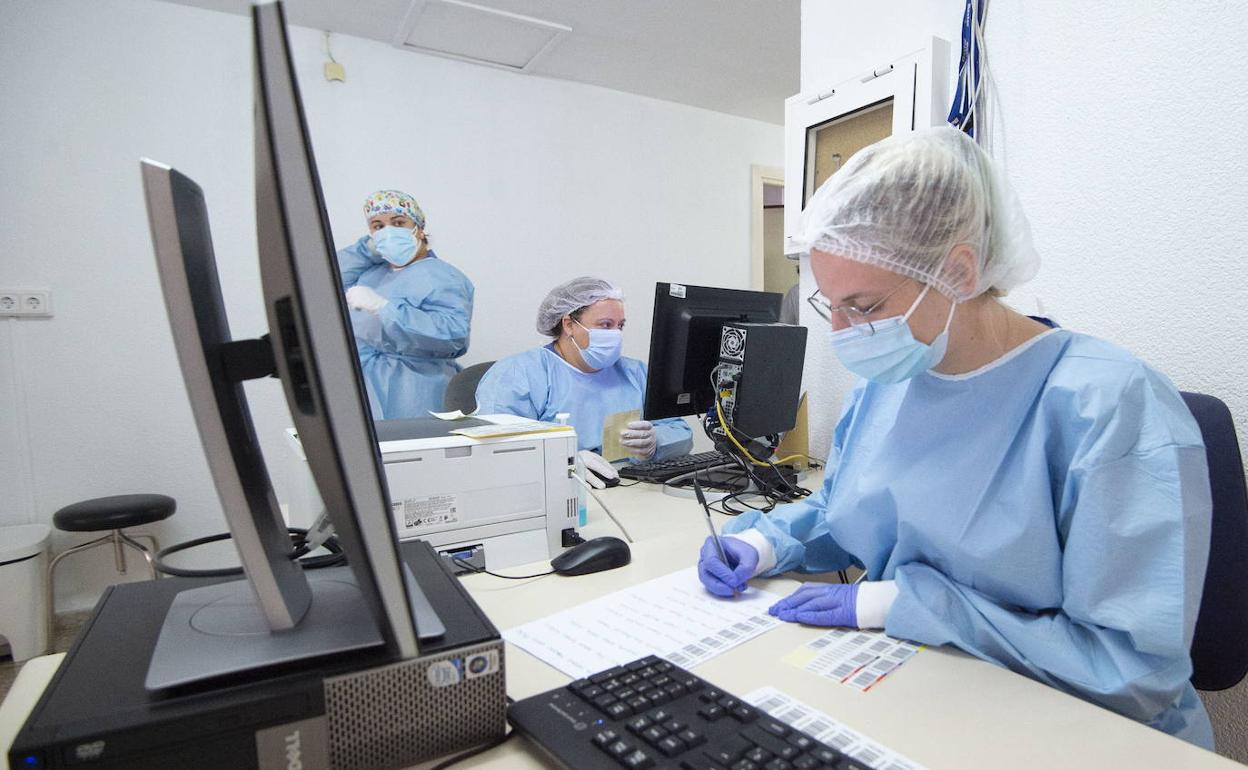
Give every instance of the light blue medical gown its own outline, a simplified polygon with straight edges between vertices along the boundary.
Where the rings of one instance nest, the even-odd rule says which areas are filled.
[[[424,258],[400,270],[393,270],[381,257],[370,253],[367,236],[337,253],[344,290],[357,285],[369,287],[390,301],[376,314],[352,309],[350,315],[374,419],[396,419],[427,416],[428,410],[441,411],[447,382],[462,368],[454,360],[467,352],[475,287],[461,271],[437,258],[432,251]]]
[[[1096,338],[1057,329],[1035,338],[988,367],[963,376],[922,375],[895,385],[862,383],[851,393],[836,428],[823,487],[804,502],[777,507],[769,516],[750,512],[725,525],[725,533],[758,528],[776,549],[775,574],[790,570],[825,572],[860,564],[873,580],[895,579],[899,593],[886,618],[887,634],[931,645],[949,644],[1206,748],[1214,747],[1210,721],[1189,680],[1192,670],[1189,654],[1208,556],[1211,506],[1205,450],[1197,425],[1171,382],[1130,354]]]
[[[545,345],[499,360],[487,372],[478,385],[476,396],[479,413],[506,413],[534,419],[553,421],[558,413],[567,412],[577,433],[579,449],[601,450],[604,421],[613,414],[642,408],[647,368],[640,360],[622,357],[612,366],[593,373],[582,372],[566,362],[553,349],[552,345]],[[682,418],[653,421],[658,443],[654,459],[687,454],[692,446],[692,431]]]

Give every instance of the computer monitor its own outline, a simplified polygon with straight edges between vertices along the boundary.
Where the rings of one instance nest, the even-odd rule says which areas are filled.
[[[705,414],[714,403],[711,373],[719,361],[721,331],[724,324],[730,321],[765,323],[778,322],[783,295],[775,293],[695,286],[671,283],[656,283],[646,391],[643,408],[643,419],[651,420]]]
[[[193,181],[164,164],[143,160],[142,173],[162,288],[191,405],[217,489],[247,580],[181,592],[169,613],[147,678],[149,690],[178,686],[225,674],[381,646],[393,660],[417,657],[419,644],[413,607],[426,608],[418,587],[401,559],[385,479],[336,262],[336,257],[288,46],[282,9],[277,3],[253,7],[255,84],[255,175],[260,272],[270,334],[261,340],[231,341],[202,191]],[[310,580],[291,558],[292,549],[260,451],[241,381],[270,374],[279,377],[308,462],[355,579]]]

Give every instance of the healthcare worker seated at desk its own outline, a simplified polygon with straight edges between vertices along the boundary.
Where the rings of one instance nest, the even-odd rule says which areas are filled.
[[[467,353],[473,302],[474,286],[462,272],[438,258],[428,245],[424,214],[413,197],[400,191],[384,190],[371,194],[363,205],[370,233],[338,253],[339,267],[374,419],[398,419],[425,416],[429,410],[442,410],[446,385],[461,368],[454,360]]]
[[[625,318],[623,293],[605,280],[581,276],[553,288],[540,305],[537,316],[537,331],[555,339],[551,343],[499,360],[484,374],[475,394],[480,413],[505,413],[552,422],[558,413],[568,413],[578,436],[581,460],[593,473],[586,479],[597,488],[605,485],[598,477],[618,478],[618,471],[600,455],[604,423],[612,414],[640,409],[645,391],[646,367],[642,361],[621,356]],[[687,454],[692,446],[692,431],[682,419],[630,421],[621,434],[621,443],[639,460],[649,460]]]
[[[725,527],[726,565],[709,540],[702,550],[698,573],[710,592],[727,598],[754,576],[789,572],[824,573],[856,565],[866,572],[860,585],[809,583],[770,609],[779,619],[812,625],[883,629],[892,637],[956,647],[1208,749],[1214,748],[1210,721],[1192,685],[1190,652],[1208,554],[1211,508],[1205,452],[1198,427],[1170,380],[1127,352],[1104,341],[1021,315],[997,300],[1004,291],[1031,277],[1038,267],[1025,216],[989,157],[966,135],[950,127],[895,136],[863,149],[823,184],[804,212],[800,231],[819,290],[809,301],[827,322],[834,353],[861,380],[848,396],[834,433],[823,487],[806,501],[740,516]]]

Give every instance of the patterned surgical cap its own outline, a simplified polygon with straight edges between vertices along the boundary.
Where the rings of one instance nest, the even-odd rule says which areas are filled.
[[[425,215],[413,197],[401,191],[393,190],[380,190],[370,195],[365,201],[364,208],[366,219],[370,219],[379,214],[401,214],[413,220],[419,229],[425,229]]]

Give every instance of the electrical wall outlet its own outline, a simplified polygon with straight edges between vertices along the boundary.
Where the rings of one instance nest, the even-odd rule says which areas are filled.
[[[0,289],[0,316],[9,317],[48,317],[52,315],[51,291],[46,289],[18,289],[14,290]]]
[[[20,293],[19,305],[23,315],[48,317],[52,315],[51,298],[51,292],[47,290],[28,290]]]

